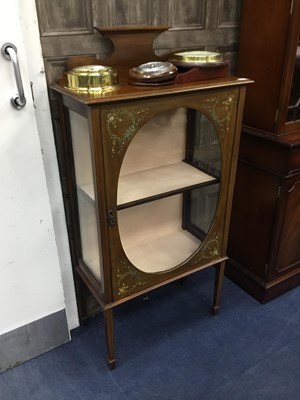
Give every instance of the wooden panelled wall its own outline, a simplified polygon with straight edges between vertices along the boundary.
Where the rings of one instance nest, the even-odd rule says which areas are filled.
[[[109,54],[111,47],[93,27],[110,27],[122,25],[139,25],[170,26],[171,28],[157,37],[154,43],[154,48],[157,54],[166,53],[183,49],[195,49],[221,52],[230,62],[231,73],[235,72],[236,58],[238,46],[240,18],[242,0],[93,0],[36,0],[46,77],[49,84],[59,78],[65,69],[64,64],[69,57],[77,55],[90,55],[101,59]],[[62,144],[61,139],[56,98],[50,91],[49,95],[58,159],[70,243],[71,257],[75,260],[74,228],[72,224],[72,213],[77,212],[72,205],[71,188],[67,177],[71,174],[69,155]],[[88,310],[91,314],[98,306],[90,296],[88,296]]]
[[[239,30],[241,6],[242,0],[102,0],[36,0],[40,29],[40,33],[46,72],[48,83],[54,80],[64,71],[64,61],[72,55],[90,55],[100,57],[108,53],[107,45],[99,33],[94,30],[94,26],[101,27],[124,25],[166,25],[172,28],[168,31],[163,33],[154,43],[154,47],[157,52],[169,52],[180,49],[219,50],[231,61],[231,71],[234,72]]]

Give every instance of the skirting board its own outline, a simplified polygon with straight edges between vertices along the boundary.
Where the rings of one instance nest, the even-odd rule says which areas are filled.
[[[0,372],[3,372],[20,364],[44,353],[69,341],[70,339],[69,329],[68,329],[65,309],[64,309],[57,312],[6,333],[0,336]]]

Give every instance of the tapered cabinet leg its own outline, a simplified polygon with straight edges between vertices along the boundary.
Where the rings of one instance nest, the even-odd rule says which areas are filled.
[[[223,261],[217,265],[216,266],[215,285],[214,290],[214,294],[213,303],[211,309],[212,314],[214,315],[218,314],[219,308],[220,306],[221,294],[223,283],[225,267],[225,261]]]
[[[103,311],[104,320],[104,324],[106,339],[107,352],[108,362],[108,366],[111,370],[115,368],[115,356],[114,335],[114,328],[113,315],[113,311],[112,309],[108,309]]]

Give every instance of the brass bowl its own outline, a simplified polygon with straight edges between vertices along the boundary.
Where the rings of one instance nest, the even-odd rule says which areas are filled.
[[[174,60],[178,61],[182,63],[192,63],[203,64],[214,63],[218,63],[223,61],[222,54],[214,52],[204,51],[187,51],[185,52],[181,52],[173,54]]]
[[[84,66],[76,67],[66,73],[68,83],[66,87],[67,89],[81,93],[94,93],[106,91],[115,89],[118,85],[118,74],[111,67],[99,65],[86,65]]]

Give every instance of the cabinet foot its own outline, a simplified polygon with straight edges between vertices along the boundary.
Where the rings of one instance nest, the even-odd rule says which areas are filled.
[[[214,304],[211,308],[211,312],[213,316],[217,315],[219,311],[220,306],[219,308],[219,306],[214,306]]]
[[[108,368],[111,370],[115,369],[116,361],[115,359],[111,360],[108,359]]]

